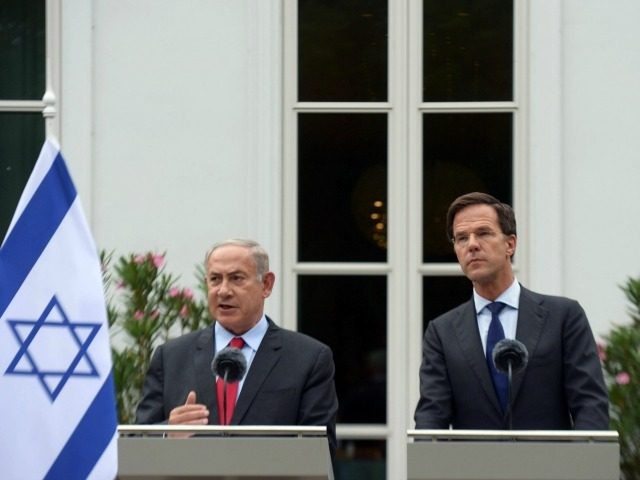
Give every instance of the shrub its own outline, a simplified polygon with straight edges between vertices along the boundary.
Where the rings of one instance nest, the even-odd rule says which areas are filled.
[[[154,348],[172,337],[210,325],[210,318],[206,301],[204,273],[201,267],[196,272],[200,280],[198,296],[191,289],[178,286],[176,277],[165,272],[165,254],[149,253],[124,255],[112,263],[112,254],[100,253],[103,269],[103,275],[112,348],[113,371],[119,423],[129,424],[135,421],[135,409],[140,399],[142,386]]]
[[[610,398],[611,428],[618,431],[620,438],[620,465],[622,477],[627,480],[640,479],[640,279],[629,279],[621,288],[630,304],[629,311],[631,323],[623,325],[614,326],[606,338],[606,344],[600,346],[600,353],[607,380]]]

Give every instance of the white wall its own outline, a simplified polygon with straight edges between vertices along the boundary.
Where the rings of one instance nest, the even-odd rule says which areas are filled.
[[[636,21],[640,16],[640,4],[633,0],[617,0],[610,2],[595,0],[544,0],[531,3],[532,17],[531,48],[531,165],[532,175],[531,208],[533,214],[530,222],[532,249],[530,263],[533,288],[574,297],[584,306],[596,334],[605,335],[612,322],[620,323],[628,321],[624,296],[618,287],[627,277],[640,275],[640,250],[636,247],[640,234],[640,175],[638,126],[640,122],[640,42]]]
[[[99,247],[123,253],[151,250],[167,251],[168,270],[179,274],[186,285],[195,285],[194,268],[212,243],[231,237],[249,237],[258,240],[270,251],[275,272],[280,264],[280,131],[279,26],[279,1],[142,0],[96,1],[72,0],[63,3],[63,70],[69,83],[64,90],[62,145],[72,167],[77,164],[79,189]],[[279,318],[279,299],[277,293],[269,302],[269,313]]]
[[[623,283],[627,277],[640,275],[640,189],[640,40],[637,20],[640,16],[640,3],[635,0],[617,0],[606,2],[595,0],[572,0],[565,3],[565,81],[564,92],[566,132],[565,155],[568,173],[566,179],[567,221],[565,238],[567,294],[580,299],[588,311],[597,330],[603,333],[610,322],[626,322],[629,318],[625,311],[624,297],[617,285]]]

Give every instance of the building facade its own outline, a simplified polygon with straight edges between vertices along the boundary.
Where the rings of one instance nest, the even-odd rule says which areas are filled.
[[[346,478],[405,478],[405,429],[413,427],[422,334],[429,319],[469,297],[471,290],[443,233],[447,204],[460,193],[483,189],[514,205],[518,219],[518,247],[514,265],[518,279],[533,290],[575,298],[584,306],[596,335],[605,335],[611,324],[626,321],[626,306],[618,285],[639,273],[640,203],[637,123],[640,109],[640,35],[635,24],[640,5],[632,0],[496,0],[443,2],[428,0],[334,2],[315,0],[56,0],[21,2],[3,1],[0,88],[0,230],[3,234],[46,132],[59,139],[99,247],[119,252],[166,251],[170,270],[195,284],[194,269],[211,243],[230,237],[253,237],[269,250],[277,280],[266,310],[278,324],[316,336],[331,346],[336,360],[340,413],[340,470]]]

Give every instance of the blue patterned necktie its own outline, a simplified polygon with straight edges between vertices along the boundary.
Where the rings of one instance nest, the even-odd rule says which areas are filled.
[[[497,394],[503,412],[507,409],[508,381],[506,375],[497,371],[494,365],[492,357],[492,353],[495,346],[499,341],[505,338],[504,331],[499,319],[499,313],[506,305],[501,302],[493,302],[486,307],[491,313],[492,317],[487,337],[486,348],[486,358],[488,367],[491,374],[495,390]]]

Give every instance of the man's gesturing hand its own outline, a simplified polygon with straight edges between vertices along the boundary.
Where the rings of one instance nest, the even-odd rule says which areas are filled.
[[[208,424],[209,411],[205,405],[196,403],[196,394],[194,391],[190,391],[187,397],[185,404],[177,407],[171,410],[168,421],[168,425],[204,425]],[[191,434],[185,433],[172,433],[167,436],[174,438],[185,438],[191,436]]]

